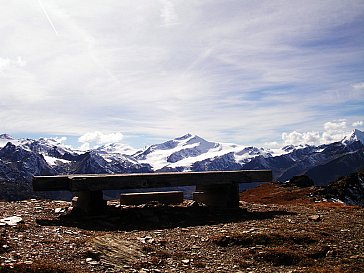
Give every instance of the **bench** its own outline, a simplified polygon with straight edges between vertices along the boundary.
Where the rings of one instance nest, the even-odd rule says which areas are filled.
[[[32,182],[34,191],[71,191],[78,197],[77,202],[77,207],[87,213],[101,210],[106,206],[106,202],[103,198],[103,190],[118,190],[133,189],[162,188],[188,186],[196,186],[196,193],[193,194],[199,200],[209,206],[235,208],[239,206],[239,183],[268,182],[272,181],[272,172],[269,170],[241,170],[239,171],[221,171],[199,172],[151,173],[113,174],[80,174],[49,176],[34,176]]]

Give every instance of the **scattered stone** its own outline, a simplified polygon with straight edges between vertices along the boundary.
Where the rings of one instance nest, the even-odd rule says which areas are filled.
[[[192,207],[192,208],[196,207],[200,207],[200,204],[196,201],[192,200],[188,200],[187,204],[185,205],[188,207]]]
[[[362,257],[359,255],[353,255],[349,257],[351,258],[349,259],[358,259]]]
[[[319,215],[312,215],[308,217],[308,219],[313,221],[317,222],[321,221],[321,216]]]
[[[5,223],[5,225],[14,226],[19,225],[17,224],[23,223],[23,219],[21,217],[17,216],[12,216],[10,217],[5,218],[1,219],[0,218],[0,223]]]
[[[155,242],[155,239],[149,236],[147,236],[138,238],[137,239],[144,244],[148,244],[147,243],[151,244]]]
[[[356,207],[340,207],[336,204],[317,204],[313,202],[308,206],[304,203],[298,203],[294,200],[291,207],[270,202],[264,207],[259,201],[271,202],[258,196],[255,202],[243,203],[249,212],[241,218],[225,221],[225,211],[219,212],[216,218],[210,217],[215,211],[197,208],[203,217],[206,211],[206,222],[188,222],[182,217],[194,210],[186,207],[153,209],[144,208],[160,218],[160,225],[154,226],[145,223],[141,210],[134,207],[125,210],[110,208],[110,214],[102,218],[84,218],[75,214],[71,216],[54,213],[57,208],[68,208],[70,203],[57,203],[49,201],[39,201],[39,203],[0,202],[0,219],[12,214],[21,216],[25,223],[13,228],[2,222],[7,227],[0,227],[0,266],[15,271],[17,266],[28,268],[36,267],[39,262],[62,268],[75,268],[75,272],[126,272],[133,273],[174,272],[230,272],[234,273],[249,272],[313,272],[328,267],[334,272],[343,272],[362,268],[364,240],[362,227],[364,210]],[[214,241],[228,236],[235,243],[227,247],[217,246]],[[101,221],[108,221],[115,224],[115,228],[97,224]],[[296,188],[279,187],[288,192],[301,190]],[[142,223],[141,227],[128,221],[134,218]],[[171,219],[175,222],[171,225],[163,226]],[[32,205],[43,206],[42,210],[36,209]],[[287,260],[293,262],[289,266],[285,264]],[[316,218],[322,220],[315,224]]]
[[[100,264],[100,262],[96,260],[95,260],[92,258],[88,257],[87,259],[86,257],[86,262],[91,265],[96,265]]]
[[[57,214],[66,212],[65,211],[65,209],[63,208],[57,208],[53,211]]]

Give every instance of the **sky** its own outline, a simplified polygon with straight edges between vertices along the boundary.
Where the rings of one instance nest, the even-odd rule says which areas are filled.
[[[141,147],[191,133],[212,141],[237,143],[242,145],[273,146],[306,142],[317,144],[338,139],[355,128],[363,130],[364,112],[364,0],[285,1],[217,0],[185,1],[179,0],[61,0],[0,0],[0,38],[0,132],[19,137],[59,137],[77,146],[97,145],[115,141]]]

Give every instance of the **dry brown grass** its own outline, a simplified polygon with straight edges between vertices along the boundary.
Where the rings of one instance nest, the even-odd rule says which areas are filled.
[[[293,205],[316,206],[322,208],[333,208],[350,207],[344,204],[332,202],[315,202],[315,200],[309,196],[317,191],[316,187],[300,188],[292,186],[283,186],[278,183],[266,183],[254,189],[245,191],[240,194],[240,200],[250,203],[268,204],[287,205]]]
[[[317,235],[313,234],[289,234],[269,233],[265,234],[261,233],[257,233],[255,234],[236,234],[216,236],[213,240],[214,243],[221,247],[239,246],[246,247],[250,247],[258,245],[271,246],[281,245],[286,244],[293,245],[291,244],[304,245],[311,244],[317,242],[319,239]]]

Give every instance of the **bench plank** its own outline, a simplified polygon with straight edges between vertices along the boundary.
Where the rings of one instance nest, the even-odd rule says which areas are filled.
[[[33,184],[33,190],[36,191],[59,191],[64,190],[69,191],[70,189],[70,180],[68,176],[69,175],[61,175],[57,176],[37,176],[33,177],[32,186]]]
[[[180,186],[221,184],[234,183],[268,182],[272,180],[272,172],[268,170],[244,170],[240,171],[222,171],[200,172],[161,173],[144,173],[122,174],[108,174],[86,175],[51,176],[35,176],[33,179],[33,189],[37,191],[67,190],[74,191],[83,191],[87,190],[91,191],[104,190],[147,188],[173,187]]]

